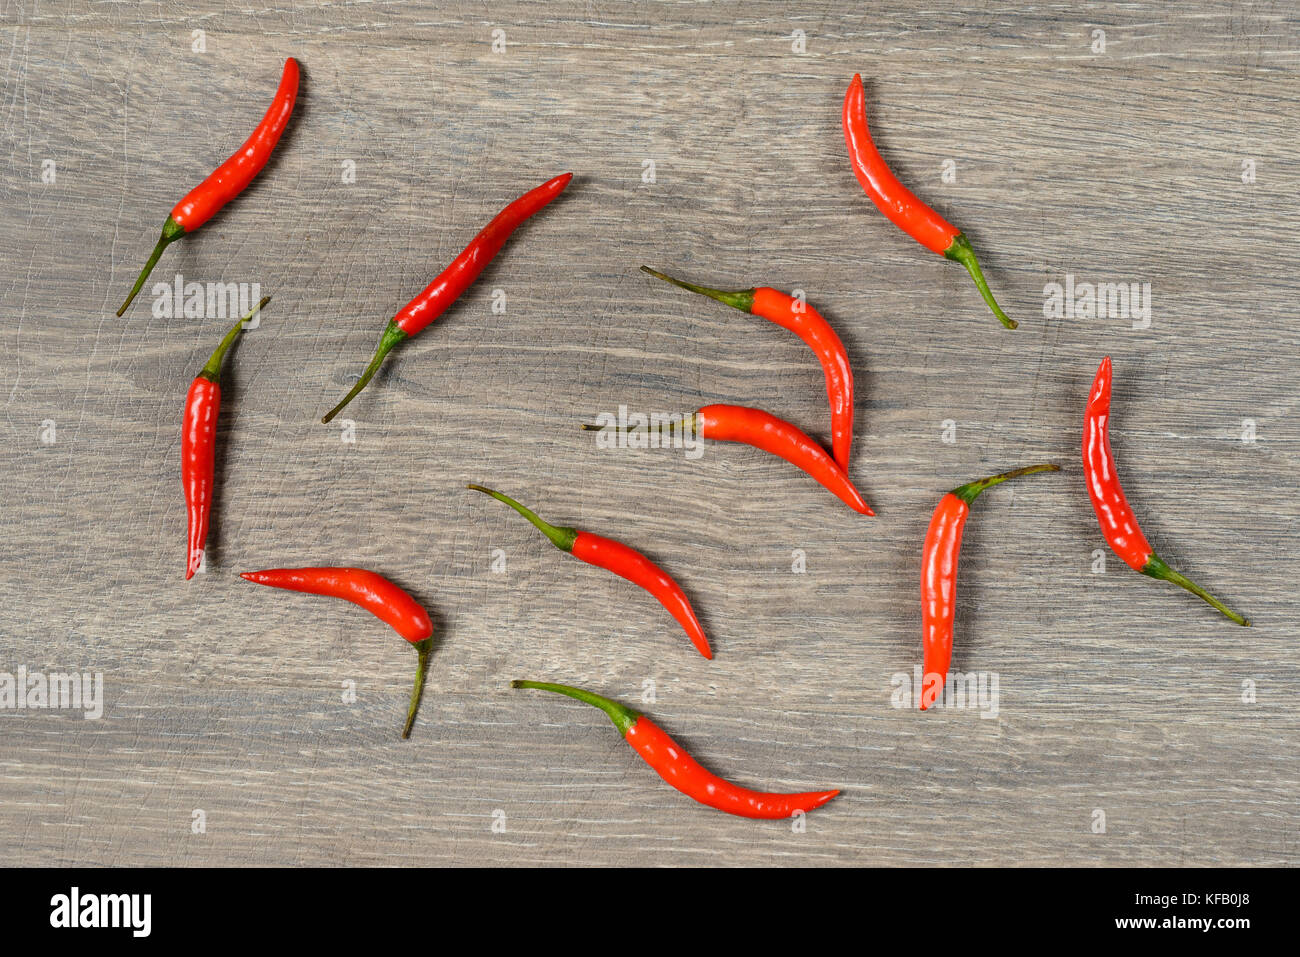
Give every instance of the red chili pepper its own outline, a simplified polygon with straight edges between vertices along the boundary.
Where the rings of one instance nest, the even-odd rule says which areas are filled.
[[[875,515],[845,473],[822,447],[795,426],[762,410],[732,405],[714,404],[705,407],[686,417],[686,425],[702,438],[743,443],[780,457],[804,471],[837,496],[856,512],[869,516]],[[589,429],[599,428],[594,426],[583,426]]]
[[[920,200],[897,179],[877,150],[870,136],[865,111],[865,95],[860,75],[855,74],[844,99],[842,119],[847,147],[855,175],[869,198],[898,227],[928,249],[960,263],[967,269],[987,305],[1006,328],[1015,329],[1018,324],[1007,316],[993,298],[969,240],[935,211]]]
[[[227,333],[191,385],[185,402],[182,432],[182,480],[188,515],[188,546],[186,580],[192,579],[201,562],[207,535],[214,480],[215,442],[221,395],[219,379],[224,357],[248,320],[270,301],[270,297],[265,297]]]
[[[516,680],[511,683],[512,688],[536,689],[562,694],[591,705],[605,712],[623,737],[661,777],[679,791],[698,802],[737,816],[762,819],[782,819],[823,806],[838,794],[838,790],[786,794],[753,791],[728,782],[705,769],[661,729],[645,716],[605,697],[571,686],[542,682]]]
[[[116,314],[122,316],[140,290],[165,249],[170,243],[199,228],[245,188],[267,163],[292,115],[298,90],[300,70],[297,61],[290,56],[285,62],[281,80],[273,101],[262,120],[242,147],[180,201],[173,209],[162,230],[162,234],[127,298]]]
[[[765,318],[794,333],[818,356],[823,369],[831,416],[833,457],[843,471],[848,471],[853,429],[854,404],[853,377],[847,352],[841,340],[823,316],[805,302],[770,287],[758,287],[742,290],[724,291],[679,280],[643,265],[644,272],[692,292],[707,296],[739,310]]]
[[[1230,609],[1199,586],[1171,568],[1154,552],[1141,530],[1119,482],[1108,433],[1112,378],[1112,363],[1108,356],[1101,363],[1091,388],[1085,412],[1082,445],[1084,473],[1088,492],[1104,536],[1114,551],[1132,568],[1152,578],[1172,582],[1195,594],[1237,624],[1249,627],[1250,621]]]
[[[565,173],[550,180],[511,202],[483,228],[447,268],[390,320],[373,357],[358,381],[339,404],[321,418],[326,424],[365,387],[377,372],[386,356],[397,344],[419,332],[436,319],[460,297],[498,253],[506,241],[523,223],[558,197],[572,179],[573,173]]]
[[[242,579],[276,588],[340,598],[362,607],[390,626],[402,637],[414,645],[418,655],[417,672],[401,738],[409,738],[423,689],[432,642],[433,625],[425,609],[401,588],[377,573],[365,569],[346,567],[309,567],[293,569],[271,569],[240,574]]]
[[[919,709],[924,710],[936,700],[943,687],[951,658],[956,600],[956,583],[963,531],[973,502],[983,490],[1012,478],[1047,471],[1060,471],[1056,464],[1043,464],[1018,469],[972,482],[954,489],[942,498],[935,509],[927,532],[923,549],[921,579],[923,655],[924,669]]]
[[[610,571],[642,587],[658,599],[683,628],[697,650],[708,660],[713,656],[705,634],[683,590],[670,576],[644,555],[620,542],[574,528],[553,526],[543,520],[532,511],[506,495],[481,485],[469,484],[467,488],[482,492],[511,507],[536,527],[558,548],[588,563]]]

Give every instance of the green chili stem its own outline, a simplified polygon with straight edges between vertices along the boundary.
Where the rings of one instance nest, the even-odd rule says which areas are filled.
[[[161,256],[162,252],[169,244],[185,235],[185,230],[169,215],[162,229],[161,235],[145,265],[138,277],[130,293],[115,315],[121,317],[139,292]]]
[[[417,672],[410,699],[406,721],[401,735],[403,739],[408,739],[411,733],[422,694],[431,650],[434,638],[430,637],[415,644],[418,655]]]
[[[1009,329],[1017,329],[1018,323],[1007,316],[995,300],[988,286],[972,246],[964,234],[958,233],[944,252],[945,257],[961,263],[967,270],[977,287],[985,302],[1003,325]]]
[[[468,484],[466,488],[476,490],[488,495],[508,505],[524,517],[544,534],[555,546],[563,551],[571,552],[578,534],[577,530],[573,528],[553,526],[542,519],[535,513],[510,497],[489,488],[475,484]]]
[[[1209,604],[1235,623],[1244,626],[1250,626],[1252,622],[1233,611],[1198,585],[1171,568],[1157,555],[1152,553],[1145,566],[1141,569],[1142,573],[1156,579],[1171,582],[1187,590]]]
[[[218,381],[225,355],[245,326],[246,322],[269,303],[271,297],[266,296],[246,314],[228,331],[201,371],[200,376],[214,383]]]
[[[980,493],[988,488],[1017,477],[1047,471],[1060,471],[1060,466],[1053,464],[1041,464],[1022,468],[987,477],[961,486],[952,490],[952,494],[962,499],[969,505],[973,503]]]
[[[380,368],[385,357],[392,348],[406,338],[407,334],[394,321],[390,320],[373,357],[358,381],[339,404],[322,417],[322,423],[328,423],[368,384]]]
[[[512,688],[542,690],[568,696],[598,708],[605,712],[622,735],[626,736],[627,732],[641,717],[640,713],[614,701],[592,692],[566,685],[524,680],[515,680],[510,683]]]
[[[720,290],[680,280],[646,266],[642,264],[641,271],[686,290],[703,295],[747,313],[752,312],[754,297],[754,289],[728,291]]]

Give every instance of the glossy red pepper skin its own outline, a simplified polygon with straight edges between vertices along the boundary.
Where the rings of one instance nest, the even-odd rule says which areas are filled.
[[[444,313],[478,277],[512,235],[522,224],[557,198],[572,180],[573,173],[565,173],[552,179],[514,200],[486,225],[441,274],[396,314],[388,324],[372,359],[358,381],[341,402],[321,419],[327,424],[365,387],[377,372],[386,356],[396,345],[419,332]]]
[[[694,425],[701,438],[747,444],[784,459],[807,473],[858,513],[872,517],[874,513],[844,472],[821,446],[793,425],[762,410],[731,405],[715,404],[700,409],[694,415]]]
[[[1196,595],[1239,625],[1249,626],[1250,622],[1193,582],[1170,567],[1156,554],[1141,530],[1119,481],[1108,432],[1113,375],[1111,357],[1104,357],[1093,381],[1085,409],[1082,444],[1084,478],[1091,503],[1106,541],[1126,564],[1149,577],[1174,583]]]
[[[214,481],[215,439],[220,406],[221,389],[219,384],[200,375],[193,380],[185,401],[182,434],[182,481],[186,504],[188,530],[185,580],[191,579],[200,566],[208,532]]]
[[[956,603],[956,586],[963,532],[970,513],[970,505],[983,490],[1011,478],[1046,471],[1059,471],[1059,466],[1047,464],[1018,469],[969,483],[943,496],[933,512],[923,546],[921,580],[923,679],[919,697],[920,710],[927,710],[941,694],[951,660]]]
[[[426,610],[405,590],[377,573],[365,569],[350,567],[308,567],[300,568],[271,569],[242,573],[240,577],[248,581],[287,590],[339,598],[360,606],[387,624],[399,635],[415,646],[418,656],[417,671],[402,737],[408,738],[412,729],[424,683],[432,642],[433,624]]]
[[[252,134],[236,152],[174,206],[155,248],[126,300],[116,314],[121,317],[140,290],[167,245],[202,226],[223,207],[243,191],[268,162],[286,127],[293,112],[299,85],[300,71],[297,61],[291,57],[286,60],[278,89],[268,110]]]
[[[1085,412],[1082,450],[1085,482],[1093,508],[1107,542],[1121,559],[1133,569],[1141,572],[1154,552],[1140,528],[1118,479],[1108,434],[1108,427],[1112,380],[1112,364],[1109,357],[1104,357],[1090,390]]]
[[[846,349],[840,339],[823,316],[805,302],[770,287],[755,287],[754,292],[754,313],[770,320],[793,332],[812,349],[822,364],[831,417],[832,454],[839,467],[847,473],[853,436],[854,398],[853,376]]]
[[[713,654],[701,625],[683,590],[676,581],[642,553],[620,542],[574,528],[553,526],[509,496],[478,484],[469,484],[467,488],[482,492],[514,509],[536,527],[558,548],[588,563],[607,570],[636,584],[648,591],[664,606],[681,626],[696,649],[707,659],[712,659]]]
[[[486,266],[498,253],[510,236],[526,221],[547,206],[562,193],[572,180],[573,173],[564,173],[531,190],[509,204],[490,221],[452,262],[424,290],[397,313],[393,321],[408,337],[415,335],[444,313],[478,277]]]
[[[924,710],[936,700],[942,689],[951,662],[956,595],[956,582],[964,527],[970,510],[965,501],[950,493],[942,498],[934,511],[924,540],[921,579],[923,667],[920,709]]]
[[[512,687],[544,690],[568,696],[592,705],[604,711],[634,750],[671,786],[699,803],[738,816],[757,819],[786,819],[798,813],[806,813],[825,804],[839,794],[838,790],[795,793],[775,793],[754,791],[731,783],[704,768],[665,732],[645,716],[603,696],[569,686],[530,681],[512,681]]]
[[[588,532],[578,531],[570,553],[588,563],[607,570],[636,584],[648,591],[665,607],[684,630],[694,646],[706,659],[711,659],[713,655],[701,625],[680,585],[658,566],[644,555],[623,543]]]
[[[243,191],[267,164],[292,116],[299,87],[300,69],[297,61],[291,57],[286,59],[279,86],[271,104],[262,120],[242,146],[178,203],[171,212],[171,219],[187,233],[195,231]]]
[[[992,296],[973,249],[966,237],[901,183],[880,155],[871,138],[865,112],[865,94],[860,75],[855,75],[845,95],[842,113],[842,123],[851,164],[855,175],[866,194],[889,220],[927,249],[962,264],[967,270],[988,307],[1006,328],[1013,329],[1019,325],[1004,313]]]
[[[871,137],[865,111],[865,92],[860,74],[855,74],[846,93],[842,114],[842,122],[853,171],[864,191],[888,219],[923,246],[936,254],[945,255],[960,231],[912,193],[894,174],[878,151]]]
[[[184,405],[181,442],[182,482],[187,512],[187,541],[186,580],[191,579],[200,566],[208,532],[214,484],[215,442],[221,397],[219,378],[225,355],[249,319],[269,302],[269,297],[265,297],[229,331],[190,386]]]
[[[822,366],[831,418],[832,454],[837,464],[847,473],[853,436],[854,396],[853,376],[847,352],[842,342],[829,323],[819,312],[802,300],[770,287],[725,291],[682,281],[642,265],[644,272],[685,289],[711,298],[740,310],[766,319],[794,333],[814,352]]]
[[[377,573],[365,569],[350,567],[307,567],[303,568],[273,569],[242,573],[241,578],[256,583],[287,590],[340,598],[360,606],[387,624],[402,637],[415,645],[433,635],[432,622],[424,608],[403,589]]]
[[[186,580],[191,579],[201,565],[208,529],[214,480],[215,446],[216,428],[219,414],[221,390],[219,384],[200,375],[193,380],[185,401],[182,434],[182,478],[187,510],[187,551]]]

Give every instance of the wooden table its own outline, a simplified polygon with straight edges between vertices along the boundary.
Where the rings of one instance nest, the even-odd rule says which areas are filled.
[[[1127,4],[1088,22],[1074,3],[917,10],[910,4],[501,3],[458,4],[146,5],[72,2],[3,10],[4,203],[0,205],[0,360],[6,440],[0,448],[3,671],[103,673],[103,717],[67,710],[0,710],[0,839],[12,861],[35,864],[1141,864],[1297,863],[1297,466],[1300,461],[1296,300],[1300,24],[1289,4]],[[114,316],[172,204],[242,140],[266,108],[287,54],[304,65],[299,109],[270,167],[235,204],[164,255],[154,281],[256,284],[275,299],[227,362],[213,531],[205,571],[186,584],[178,425],[184,391],[231,319],[170,315],[149,288],[123,319]],[[604,411],[684,412],[714,401],[760,406],[827,437],[823,376],[804,345],[774,326],[644,277],[643,262],[713,285],[802,289],[842,334],[858,376],[854,477],[879,515],[861,519],[787,463],[736,445],[683,450],[602,450],[578,426]],[[959,482],[1037,460],[1064,469],[997,488],[977,502],[965,543],[954,670],[998,677],[998,705],[917,713],[892,697],[919,661],[918,553],[933,504]],[[845,793],[798,825],[735,819],[695,805],[657,779],[592,708],[508,686],[518,677],[578,683],[646,709],[710,768],[756,788],[843,787]],[[1116,361],[1113,440],[1129,495],[1159,553],[1257,621],[1238,629],[1182,591],[1138,577],[1105,548],[1083,487],[1078,447],[1084,396],[1102,354]],[[356,378],[390,315],[428,282],[508,199],[564,169],[578,174],[568,193],[524,228],[458,305],[392,356],[380,378],[331,426],[318,420]],[[838,114],[847,81],[861,71],[876,142],[900,177],[969,235],[1017,332],[997,326],[961,269],[917,247],[870,206],[848,168]],[[414,736],[398,740],[415,657],[387,628],[352,605],[245,585],[241,569],[350,562],[393,576],[433,610],[439,640]],[[717,655],[706,663],[650,595],[557,552],[520,518],[463,483],[497,486],[555,521],[613,535],[645,551],[684,583]],[[1050,286],[1149,283],[1150,324],[1114,315],[1046,318]]]

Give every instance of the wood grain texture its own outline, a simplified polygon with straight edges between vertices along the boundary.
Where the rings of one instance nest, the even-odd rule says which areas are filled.
[[[1300,26],[1289,3],[1129,3],[1084,22],[1075,3],[916,8],[914,4],[616,3],[157,5],[1,4],[0,203],[0,576],[0,669],[102,671],[107,705],[100,721],[64,711],[0,711],[0,838],[12,861],[36,864],[937,864],[1294,864],[1300,856],[1297,628],[1297,223]],[[303,63],[301,106],[273,162],[242,199],[164,255],[157,278],[257,283],[274,301],[228,362],[209,568],[187,585],[178,461],[180,403],[228,320],[154,317],[148,292],[121,321],[113,316],[174,202],[243,139],[265,108],[287,54]],[[605,410],[683,412],[714,401],[760,406],[827,437],[822,374],[802,343],[775,327],[643,277],[641,262],[717,285],[803,289],[852,350],[858,393],[854,477],[879,515],[864,520],[785,463],[746,449],[600,451],[577,426]],[[933,503],[956,483],[1044,459],[1064,470],[994,489],[977,504],[965,545],[954,669],[999,675],[999,715],[949,709],[923,715],[891,705],[891,677],[919,664],[918,550]],[[660,782],[591,708],[507,686],[513,677],[570,681],[642,706],[711,768],[754,787],[845,789],[799,831],[699,808]],[[1104,574],[1091,570],[1102,541],[1080,478],[1079,431],[1087,385],[1103,353],[1116,360],[1114,441],[1129,494],[1160,554],[1257,621],[1239,630],[1176,589],[1137,577],[1108,552]],[[524,228],[458,306],[396,354],[347,414],[356,433],[317,421],[359,374],[385,323],[513,195],[570,168],[578,175],[568,193]],[[1016,332],[998,327],[959,268],[923,252],[870,207],[847,166],[838,118],[845,83],[861,71],[877,143],[903,180],[970,235]],[[245,585],[241,569],[355,563],[392,575],[432,609],[439,641],[412,740],[397,739],[414,655],[380,624],[349,605]],[[705,663],[653,598],[558,553],[507,509],[462,487],[469,480],[500,487],[556,521],[614,535],[645,551],[684,583],[718,655]],[[1044,318],[1044,286],[1070,274],[1082,282],[1150,282],[1153,320]]]

